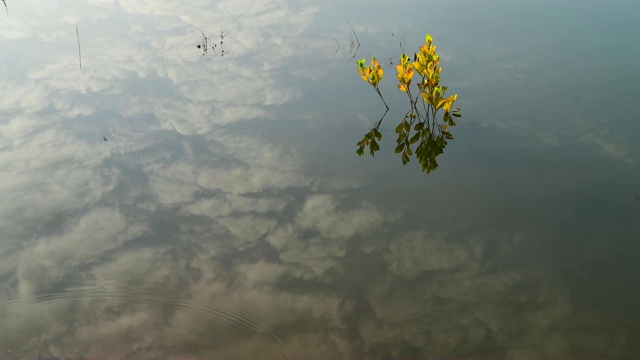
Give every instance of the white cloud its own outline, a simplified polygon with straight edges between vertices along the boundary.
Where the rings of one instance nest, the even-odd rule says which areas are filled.
[[[338,200],[335,196],[327,194],[316,194],[308,197],[300,210],[294,216],[292,222],[281,224],[267,235],[267,240],[278,252],[280,259],[292,265],[303,267],[310,272],[298,273],[301,278],[327,280],[325,276],[328,270],[344,271],[341,264],[347,249],[347,242],[357,236],[366,236],[383,226],[385,222],[395,219],[394,214],[387,214],[369,204],[347,205]]]
[[[48,90],[35,82],[20,83],[22,84],[12,83],[4,83],[0,90],[0,107],[5,119],[11,118],[7,114],[20,113],[32,113],[40,111],[49,105]]]
[[[146,170],[149,177],[149,184],[158,202],[164,205],[183,204],[192,202],[199,188],[195,183],[195,166],[191,164],[177,162],[165,165],[153,164]]]
[[[464,271],[467,266],[480,264],[483,256],[483,244],[463,242],[458,239],[453,238],[442,232],[428,235],[423,231],[412,231],[398,236],[389,246],[389,251],[386,257],[391,272],[400,277],[414,277],[425,271]]]
[[[0,170],[7,175],[0,184],[0,196],[3,200],[0,204],[0,218],[4,219],[0,224],[0,231],[6,236],[0,244],[0,255],[4,261],[16,251],[26,246],[27,242],[38,236],[64,224],[66,218],[72,216],[85,207],[93,205],[103,196],[111,191],[116,183],[118,172],[112,168],[100,166],[101,160],[108,156],[109,151],[100,144],[92,144],[75,139],[66,132],[56,128],[31,132],[29,126],[40,126],[35,118],[23,125],[13,122],[2,129],[7,129],[12,142],[5,151],[0,151]]]
[[[601,130],[596,133],[590,132],[583,135],[579,138],[580,141],[591,145],[595,147],[597,152],[605,155],[613,159],[622,160],[628,163],[633,163],[636,161],[635,156],[630,155],[629,145],[618,135],[613,135],[607,130]]]
[[[149,288],[167,285],[167,280],[172,278],[178,270],[173,266],[173,262],[167,253],[167,249],[163,247],[157,247],[155,248],[148,248],[136,249],[125,252],[115,258],[111,261],[99,264],[93,269],[92,274],[96,278],[98,286],[111,285],[106,292],[120,292],[117,286],[119,284],[125,284],[128,286],[141,286]]]
[[[142,234],[146,229],[142,224],[129,224],[125,218],[116,210],[108,208],[96,208],[91,210],[66,229],[62,234],[41,239],[36,243],[21,253],[18,267],[19,285],[23,293],[29,293],[34,290],[42,290],[61,280],[67,271],[79,265],[94,262],[108,251],[121,247],[126,241],[131,240]]]
[[[192,214],[214,218],[232,215],[234,212],[239,213],[258,213],[263,214],[271,211],[276,212],[281,211],[287,204],[287,200],[283,198],[273,197],[249,197],[232,193],[228,193],[211,199],[200,199],[182,209],[185,214]]]
[[[351,209],[340,209],[334,197],[327,194],[321,195],[312,195],[307,199],[303,208],[296,216],[296,222],[300,227],[315,229],[319,232],[321,236],[329,238],[337,238],[347,240],[357,234],[364,235],[369,234],[379,228],[385,220],[385,214],[369,204],[364,203],[359,207]]]

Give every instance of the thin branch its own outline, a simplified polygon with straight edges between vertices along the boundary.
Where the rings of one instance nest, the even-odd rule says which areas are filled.
[[[356,57],[358,50],[361,44],[360,44],[359,40],[355,31],[351,25],[349,21],[348,22],[349,26],[351,29],[354,36],[356,40],[358,45],[355,52],[352,57],[348,60],[348,63],[353,59]]]
[[[78,43],[79,55],[79,62],[80,70],[82,66],[81,63],[81,51],[79,35],[78,26],[76,22],[76,30]]]
[[[386,102],[382,96],[380,91],[378,87],[376,85],[375,89],[377,93],[383,102],[387,110],[389,110],[389,108]]]
[[[196,27],[202,35],[203,39],[203,41],[202,45],[197,45],[197,48],[202,48],[203,52],[199,60],[207,53],[209,49],[208,46],[208,39],[204,33],[197,27]]]
[[[4,4],[7,16],[9,16],[8,12],[7,3],[6,5],[6,0],[2,0],[2,1]]]
[[[379,130],[379,128],[384,118],[388,112],[389,110],[389,108],[388,107],[380,119],[374,126],[373,128],[377,130]]]
[[[334,38],[335,42],[336,40],[337,46],[337,47],[334,53],[335,54],[337,53],[340,47],[340,45],[337,39]]]

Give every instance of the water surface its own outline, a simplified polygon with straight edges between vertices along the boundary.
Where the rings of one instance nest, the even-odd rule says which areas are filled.
[[[638,95],[637,2],[628,1],[601,2],[413,1],[215,1],[177,2],[133,1],[45,2],[7,0],[8,15],[0,15],[0,358],[18,358],[505,358],[634,358],[640,356],[639,218],[640,214]],[[416,50],[431,32],[443,61],[443,81],[457,94],[463,115],[435,173],[423,174],[415,160],[403,167],[396,153],[393,130],[405,111],[404,95],[395,89],[394,68],[403,38],[407,53]],[[376,94],[356,73],[355,58],[379,57],[387,74],[381,87],[391,108],[382,126],[382,150],[373,158],[356,156],[356,143],[385,112]],[[352,26],[362,46],[352,48]],[[203,52],[204,35],[216,51]]]

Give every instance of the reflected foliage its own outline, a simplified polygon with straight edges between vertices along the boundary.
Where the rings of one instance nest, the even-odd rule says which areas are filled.
[[[402,121],[394,128],[397,135],[395,152],[400,154],[404,166],[409,162],[413,155],[427,174],[436,169],[438,165],[436,159],[443,152],[448,140],[454,139],[449,128],[456,125],[454,118],[461,116],[459,108],[452,108],[457,98],[457,94],[446,96],[448,88],[440,84],[440,74],[442,70],[436,48],[430,35],[426,35],[425,42],[413,56],[413,62],[406,54],[402,53],[396,66],[397,88],[408,96],[409,108]],[[385,75],[377,59],[373,57],[367,66],[365,59],[357,61],[358,71],[362,79],[372,86],[383,102],[387,110],[382,117],[357,145],[357,154],[362,157],[367,147],[372,157],[380,148],[379,143],[382,139],[382,135],[379,131],[380,126],[389,109],[378,85]],[[412,82],[416,75],[418,79],[412,89]],[[442,109],[442,119],[437,119]]]

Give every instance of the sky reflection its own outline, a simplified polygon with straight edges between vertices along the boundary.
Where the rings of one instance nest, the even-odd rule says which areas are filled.
[[[51,3],[6,1],[10,12],[0,22],[0,199],[0,353],[22,358],[187,357],[339,358],[522,358],[635,357],[640,350],[633,340],[640,335],[637,281],[638,153],[634,95],[639,66],[629,60],[637,51],[606,39],[629,39],[638,26],[624,21],[638,5],[624,1],[616,9],[593,2],[584,3],[574,21],[560,16],[576,9],[565,4],[444,3],[401,2],[416,12],[381,3],[381,13],[362,13],[363,2],[212,1],[178,2],[97,1]],[[446,81],[459,96],[463,116],[436,172],[424,176],[414,162],[403,168],[393,153],[393,123],[402,113],[402,97],[393,92],[391,67],[386,68],[390,108],[380,152],[374,159],[355,156],[355,143],[382,114],[383,107],[358,76],[351,62],[349,19],[363,45],[357,57],[397,57],[399,37],[404,34],[409,52],[431,31],[440,47]],[[224,30],[226,56],[201,55],[199,29],[213,39]],[[607,54],[600,59],[581,29],[595,17],[609,25],[596,35]],[[426,9],[432,25],[409,25]],[[82,43],[82,70],[78,65],[75,23]],[[436,13],[455,11],[452,25]],[[399,23],[401,13],[414,20]]]

